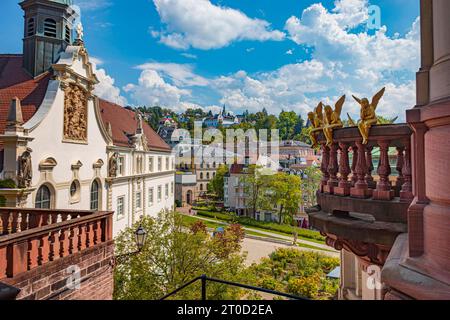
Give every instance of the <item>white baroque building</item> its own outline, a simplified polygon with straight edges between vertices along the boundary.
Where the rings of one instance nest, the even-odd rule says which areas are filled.
[[[98,80],[95,75],[82,39],[82,29],[77,27],[77,38],[73,41],[72,30],[75,13],[70,6],[72,0],[24,0],[20,4],[25,13],[24,47],[23,54],[0,55],[0,205],[30,208],[91,210],[114,210],[114,235],[144,215],[155,215],[163,209],[172,209],[174,204],[174,158],[169,147],[136,112],[99,98],[92,93]]]

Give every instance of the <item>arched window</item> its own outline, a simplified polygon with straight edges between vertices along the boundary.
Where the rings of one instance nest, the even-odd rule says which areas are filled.
[[[48,18],[49,19],[45,19],[44,24],[44,35],[48,37],[51,37],[56,38],[57,35],[56,30],[56,21],[52,19]]]
[[[97,180],[94,180],[91,186],[90,197],[90,209],[93,210],[98,210],[99,206],[99,184]]]
[[[207,179],[208,181],[210,178],[210,174],[208,171],[206,175]]]
[[[35,208],[42,209],[50,209],[51,207],[51,193],[49,187],[45,185],[42,185],[38,190],[36,195],[35,204]]]
[[[28,21],[27,30],[27,36],[30,36],[34,35],[35,31],[35,20],[34,18],[30,18]]]
[[[203,184],[200,184],[200,191],[203,191]]]
[[[202,181],[203,177],[203,172],[201,172],[200,174],[200,178]]]

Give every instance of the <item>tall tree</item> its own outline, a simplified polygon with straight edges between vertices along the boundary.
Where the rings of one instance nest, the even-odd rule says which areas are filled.
[[[266,193],[269,195],[271,205],[277,204],[279,223],[281,224],[287,220],[291,220],[298,210],[302,201],[301,180],[298,176],[284,173],[278,173],[272,176],[271,176],[268,187],[269,192]]]
[[[209,186],[211,191],[221,200],[225,199],[224,198],[224,177],[228,172],[228,167],[225,165],[221,164],[218,168],[215,176],[210,182],[208,186]]]
[[[293,138],[296,124],[297,124],[297,117],[296,113],[292,111],[288,112],[286,111],[282,111],[279,115],[278,120],[277,127],[280,131],[280,138],[284,140],[288,140]]]
[[[213,277],[236,282],[244,282],[244,256],[240,254],[241,244],[243,237],[242,230],[236,226],[231,226],[225,230],[225,234],[215,238],[204,232],[204,228],[192,228],[191,233],[187,231],[180,216],[173,212],[162,212],[155,218],[147,216],[138,222],[147,232],[147,241],[139,254],[130,256],[125,260],[120,262],[115,269],[115,283],[114,298],[128,300],[156,300],[173,291],[189,281],[203,274]],[[139,224],[135,224],[132,228],[128,228],[118,236],[115,242],[117,255],[122,255],[136,251],[134,230]],[[208,298],[216,300],[227,299],[238,299],[243,292],[222,285],[208,284]],[[200,285],[194,285],[186,288],[176,295],[175,299],[198,299],[200,295]]]

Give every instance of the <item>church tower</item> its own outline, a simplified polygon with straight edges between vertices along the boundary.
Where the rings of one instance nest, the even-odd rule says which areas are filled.
[[[60,52],[64,51],[68,45],[72,44],[72,34],[73,24],[77,15],[71,6],[73,0],[24,0],[19,4],[24,11],[24,27],[23,50],[23,66],[34,78],[46,71],[58,60]]]

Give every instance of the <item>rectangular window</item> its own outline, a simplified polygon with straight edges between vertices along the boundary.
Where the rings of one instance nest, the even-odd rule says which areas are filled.
[[[165,198],[167,199],[169,196],[169,184],[165,184]]]
[[[117,220],[124,218],[125,214],[125,197],[123,196],[121,196],[117,198]]]
[[[154,172],[154,168],[153,157],[149,157],[149,159],[148,166],[150,174],[152,172]]]
[[[154,200],[154,188],[150,188],[149,190],[148,199],[148,205],[149,207],[153,206]]]
[[[136,192],[136,209],[142,209],[142,201],[141,192]]]
[[[165,169],[168,170],[170,170],[169,165],[169,157],[166,157],[165,165]]]
[[[118,175],[120,176],[124,176],[125,174],[125,157],[121,156],[118,159]]]
[[[174,182],[171,182],[171,195],[175,194],[174,193]]]
[[[160,157],[158,157],[158,172],[162,171],[162,158]]]
[[[158,202],[160,202],[162,198],[162,186],[160,186],[162,185],[158,186],[157,197],[158,198]]]

